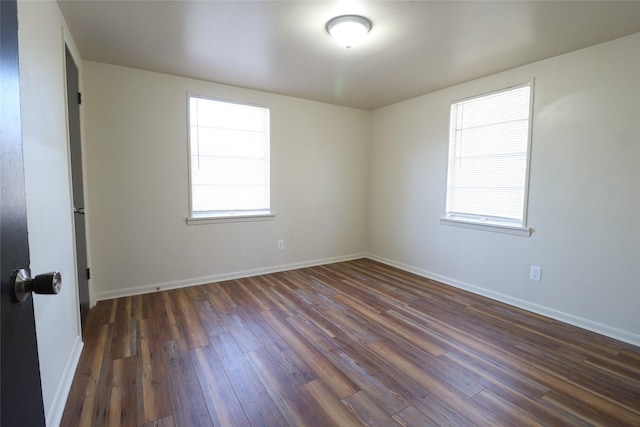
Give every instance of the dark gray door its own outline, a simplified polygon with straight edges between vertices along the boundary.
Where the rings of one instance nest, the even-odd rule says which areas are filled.
[[[1,185],[0,208],[0,258],[1,266],[0,321],[1,344],[0,353],[1,403],[0,425],[4,427],[39,426],[45,425],[33,306],[33,300],[30,296],[26,301],[20,304],[14,299],[12,277],[15,270],[29,267],[29,254],[21,131],[18,50],[17,5],[15,0],[1,0],[0,5],[0,97]]]
[[[81,321],[83,325],[89,308],[89,296],[88,285],[89,273],[87,257],[83,181],[80,121],[80,99],[78,70],[72,57],[67,47],[66,55],[67,96],[71,163],[74,213],[75,238],[76,242],[76,258]]]

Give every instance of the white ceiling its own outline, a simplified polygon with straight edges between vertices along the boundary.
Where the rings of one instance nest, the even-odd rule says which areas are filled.
[[[57,0],[83,59],[166,73],[364,109],[372,109],[531,62],[569,52],[640,31],[640,1],[268,1],[151,1]],[[338,46],[325,31],[325,24],[331,17],[349,13],[362,14],[373,22],[372,31],[361,45],[348,50]]]

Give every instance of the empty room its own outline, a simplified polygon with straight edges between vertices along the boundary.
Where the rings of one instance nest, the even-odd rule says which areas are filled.
[[[640,418],[640,1],[148,1],[2,0],[2,269],[1,426],[524,426],[639,426]]]

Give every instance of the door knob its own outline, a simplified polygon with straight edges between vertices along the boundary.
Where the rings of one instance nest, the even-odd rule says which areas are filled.
[[[31,278],[29,272],[25,269],[20,269],[15,271],[12,278],[14,283],[14,295],[19,302],[24,302],[32,291],[38,294],[58,294],[61,289],[61,274],[58,272],[51,272],[38,275],[34,278]]]
[[[84,215],[86,212],[84,207],[76,208],[74,206],[74,213],[75,213],[79,214]]]

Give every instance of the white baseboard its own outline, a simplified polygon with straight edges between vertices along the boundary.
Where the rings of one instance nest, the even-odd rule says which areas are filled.
[[[53,401],[46,415],[46,425],[50,427],[53,426],[59,426],[61,421],[73,380],[79,361],[83,347],[83,343],[80,336],[77,336],[64,368],[61,379],[56,390]]]
[[[138,295],[155,292],[159,290],[168,290],[200,285],[217,282],[273,273],[290,270],[303,268],[352,260],[366,257],[366,253],[360,253],[343,256],[286,264],[220,274],[211,276],[192,278],[183,280],[147,285],[130,287],[130,288],[94,293],[95,301],[105,300],[129,296]]]
[[[389,259],[372,254],[367,254],[368,258],[418,275],[427,278],[495,300],[504,303],[523,309],[591,331],[600,334],[634,345],[640,346],[640,335],[635,333],[583,318],[548,307],[537,304],[467,283],[452,278],[427,271]]]

